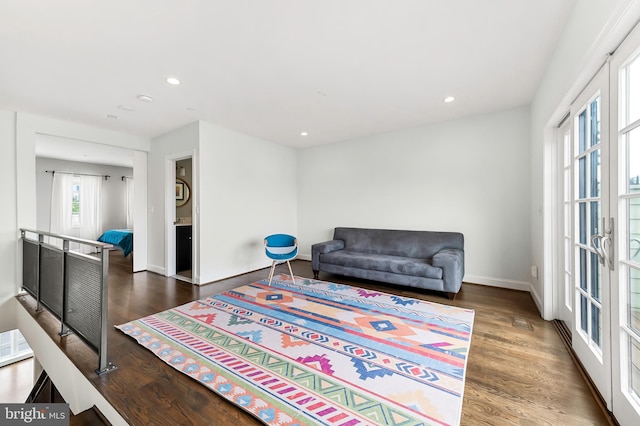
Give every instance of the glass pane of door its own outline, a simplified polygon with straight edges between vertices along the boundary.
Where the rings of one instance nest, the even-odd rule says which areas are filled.
[[[630,381],[629,385],[632,397],[633,398],[637,399],[640,394],[640,343],[634,340],[630,340],[630,358],[631,368]]]
[[[596,94],[577,116],[574,133],[577,140],[577,151],[575,159],[576,204],[575,217],[577,239],[575,244],[576,262],[576,295],[577,305],[576,320],[583,338],[596,356],[600,359],[602,355],[602,320],[601,269],[600,258],[591,244],[592,236],[600,233],[602,204],[601,195],[600,96]]]

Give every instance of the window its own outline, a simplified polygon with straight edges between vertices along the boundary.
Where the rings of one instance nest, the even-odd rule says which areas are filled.
[[[72,194],[71,217],[71,225],[75,228],[80,227],[81,222],[80,219],[80,183],[78,180],[74,180],[72,186]]]
[[[0,334],[0,367],[31,357],[33,353],[31,349],[19,330],[12,330]]]
[[[61,172],[54,174],[52,185],[50,229],[52,233],[77,237],[92,240],[96,239],[102,234],[101,198],[102,176],[86,175],[75,175]]]

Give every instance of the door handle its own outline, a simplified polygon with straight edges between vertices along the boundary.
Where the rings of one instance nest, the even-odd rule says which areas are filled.
[[[604,237],[604,236],[599,234],[595,234],[591,236],[591,246],[592,248],[598,256],[600,264],[604,266],[606,262],[605,256],[604,252],[602,248],[603,246],[602,241]],[[597,240],[597,245],[596,243]]]
[[[614,219],[609,217],[609,228],[606,227],[606,219],[602,217],[602,234],[595,234],[591,236],[591,246],[592,248],[598,256],[601,265],[606,266],[611,270],[614,270],[614,246],[613,242],[614,236]]]

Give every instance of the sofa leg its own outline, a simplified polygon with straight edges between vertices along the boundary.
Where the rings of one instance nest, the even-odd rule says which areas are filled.
[[[319,277],[319,270],[313,270],[314,279],[318,279]]]
[[[447,292],[447,296],[449,300],[454,300],[457,295],[457,293]]]

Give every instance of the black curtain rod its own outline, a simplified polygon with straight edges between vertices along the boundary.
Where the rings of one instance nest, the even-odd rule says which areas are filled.
[[[133,179],[133,177],[127,176],[122,176],[121,179],[123,181],[126,179]]]
[[[46,173],[52,173],[53,176],[55,173],[68,174],[74,175],[91,176],[103,177],[106,180],[112,176],[108,175],[100,175],[94,174],[80,173],[61,171],[49,170],[45,170]]]

